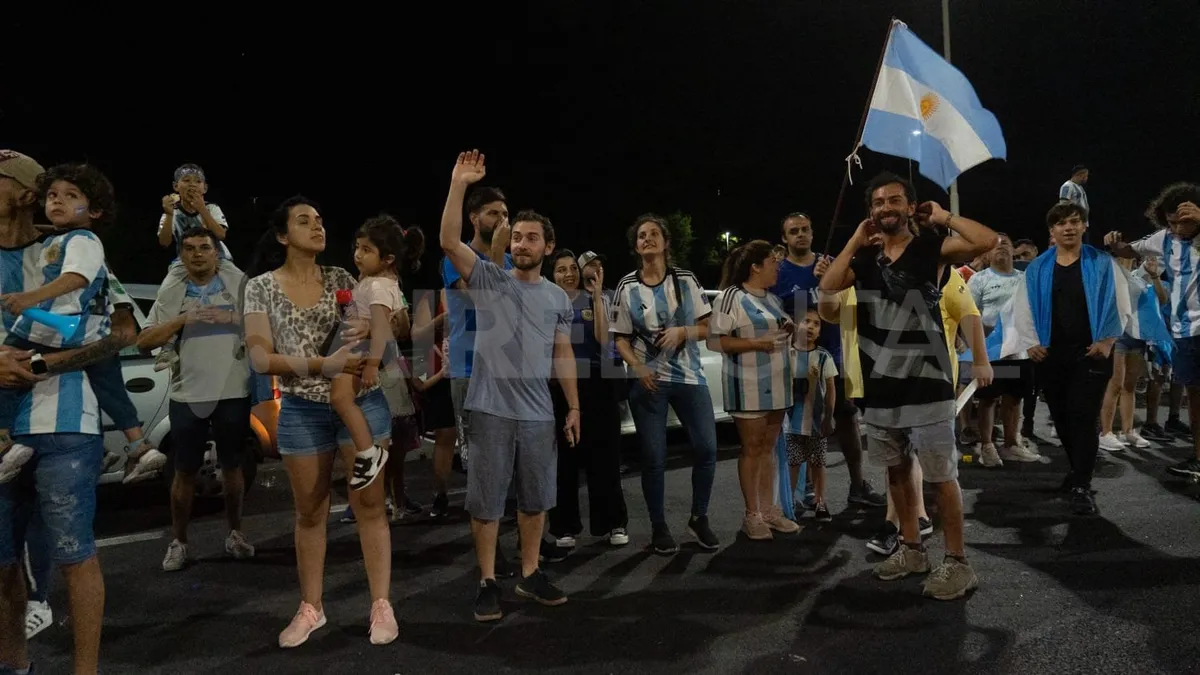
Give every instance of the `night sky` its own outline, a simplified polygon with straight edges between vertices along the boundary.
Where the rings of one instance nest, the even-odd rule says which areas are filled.
[[[363,219],[381,210],[424,228],[433,243],[455,153],[476,146],[488,154],[488,182],[508,192],[511,211],[533,207],[555,221],[561,246],[608,252],[610,280],[632,267],[624,234],[634,216],[646,211],[690,213],[705,246],[727,229],[740,237],[777,239],[779,218],[793,209],[812,213],[822,242],[892,14],[939,52],[942,44],[940,2],[819,2],[813,1],[559,2],[405,3],[401,8],[313,13],[288,8],[286,17],[222,12],[202,5],[120,16],[107,13],[6,15],[5,83],[0,88],[0,145],[31,154],[45,165],[84,158],[104,168],[117,187],[118,224],[102,234],[113,270],[126,281],[159,282],[173,253],[157,248],[155,227],[174,167],[187,161],[202,164],[210,180],[209,201],[220,204],[231,221],[229,243],[236,261],[247,264],[270,209],[286,196],[302,193],[321,202],[330,236],[329,263],[349,264],[350,234]],[[1148,230],[1141,212],[1156,190],[1170,181],[1199,178],[1195,154],[1200,121],[1200,7],[1195,0],[1122,1],[952,0],[953,58],[1005,130],[1009,157],[970,170],[960,181],[963,213],[997,229],[1045,243],[1044,215],[1074,163],[1093,169],[1088,188],[1095,230],[1122,229],[1131,236]],[[839,247],[863,213],[862,185],[885,167],[907,175],[908,163],[862,150],[864,165],[848,195]],[[919,196],[949,201],[935,185],[920,179]],[[713,284],[714,271],[698,269]]]

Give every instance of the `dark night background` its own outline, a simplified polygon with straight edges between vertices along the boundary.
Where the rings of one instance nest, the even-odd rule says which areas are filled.
[[[286,10],[286,15],[182,5],[135,14],[63,9],[6,15],[5,83],[0,90],[0,145],[27,152],[45,165],[83,158],[102,166],[116,185],[120,207],[117,225],[103,234],[111,265],[125,281],[159,282],[172,255],[154,240],[160,205],[177,164],[197,161],[209,174],[211,202],[220,204],[231,221],[229,245],[243,267],[273,205],[298,191],[321,202],[331,237],[328,261],[348,265],[351,232],[364,218],[384,209],[434,239],[454,155],[475,146],[488,153],[488,182],[507,191],[511,209],[536,208],[556,222],[560,246],[608,252],[610,285],[632,265],[623,233],[635,215],[645,211],[691,213],[699,247],[717,243],[720,232],[776,240],[780,216],[797,209],[813,213],[821,245],[891,14],[940,52],[942,41],[939,0],[883,2],[706,2],[612,2],[412,3],[385,9]],[[1200,125],[1200,7],[1195,0],[1119,1],[952,0],[953,58],[1006,132],[1009,159],[979,166],[960,180],[963,213],[1001,230],[1046,244],[1042,217],[1074,163],[1088,164],[1094,229],[1143,233],[1145,204],[1163,184],[1196,176],[1195,141]],[[865,151],[840,224],[848,228],[863,216],[861,186],[880,168],[908,172],[907,163]],[[948,205],[948,196],[922,178],[918,193]]]

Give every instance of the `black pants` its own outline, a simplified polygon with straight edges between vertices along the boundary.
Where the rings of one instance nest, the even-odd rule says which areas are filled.
[[[579,498],[579,475],[581,467],[586,471],[591,535],[605,536],[613,529],[627,527],[628,518],[620,474],[621,455],[620,413],[618,408],[617,387],[625,382],[602,377],[594,370],[589,376],[578,379],[581,437],[575,448],[570,446],[563,432],[568,406],[558,384],[551,385],[556,417],[558,453],[557,482],[557,506],[549,511],[549,531],[554,537],[573,536],[583,531]]]
[[[1028,392],[1023,401],[1023,409],[1022,413],[1023,419],[1023,429],[1031,431],[1033,430],[1034,421],[1038,399],[1039,387],[1039,380],[1036,367],[1030,378],[1028,386]]]
[[[1078,350],[1058,350],[1051,348],[1046,359],[1038,366],[1036,377],[1045,395],[1056,430],[1070,464],[1071,472],[1069,484],[1073,487],[1090,488],[1098,451],[1098,430],[1100,409],[1108,382],[1114,372],[1111,358],[1103,361],[1086,357]]]

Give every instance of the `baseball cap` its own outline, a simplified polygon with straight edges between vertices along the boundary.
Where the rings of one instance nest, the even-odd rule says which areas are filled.
[[[588,264],[594,261],[606,262],[606,256],[594,252],[589,250],[580,255],[577,261],[578,266],[582,269]]]
[[[5,176],[15,180],[24,187],[31,190],[37,190],[37,180],[46,171],[39,163],[26,155],[12,150],[0,149],[0,176]]]

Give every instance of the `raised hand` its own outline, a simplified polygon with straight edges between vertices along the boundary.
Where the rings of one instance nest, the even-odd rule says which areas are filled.
[[[1176,209],[1176,214],[1181,222],[1186,222],[1195,225],[1200,225],[1200,208],[1194,202],[1182,202]]]
[[[1118,231],[1113,231],[1108,233],[1104,237],[1104,242],[1105,246],[1112,247],[1118,244],[1122,243],[1122,234]]]
[[[856,230],[853,237],[859,247],[871,245],[873,237],[879,233],[876,226],[870,217],[861,221]]]
[[[476,150],[471,151],[460,153],[457,159],[456,164],[452,172],[452,182],[468,185],[474,184],[486,176],[485,155]]]
[[[948,226],[952,214],[947,211],[939,204],[933,201],[929,201],[918,206],[916,210],[916,220],[921,226],[928,227],[932,225],[943,226]]]
[[[163,197],[162,202],[162,208],[165,214],[170,215],[172,214],[176,206],[180,200],[180,195],[172,193]]]
[[[1159,259],[1155,257],[1146,258],[1144,265],[1145,273],[1153,279],[1160,278],[1161,270]]]
[[[820,255],[817,260],[814,267],[814,275],[818,280],[823,276],[828,269],[831,263],[829,256],[823,255]]]

